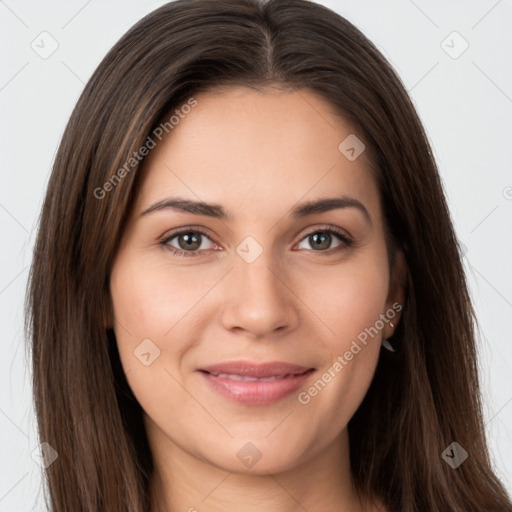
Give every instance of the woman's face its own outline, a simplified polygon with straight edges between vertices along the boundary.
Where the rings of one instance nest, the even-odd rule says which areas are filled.
[[[403,290],[390,276],[378,188],[367,166],[366,151],[351,129],[322,98],[305,89],[294,93],[267,89],[264,93],[234,87],[219,94],[203,93],[194,97],[197,103],[147,156],[138,195],[113,266],[110,282],[114,314],[113,322],[121,360],[130,387],[145,412],[145,422],[153,449],[175,456],[179,452],[232,472],[272,473],[295,467],[345,439],[347,424],[366,394],[376,367],[382,340],[394,332],[388,321],[397,325]],[[331,208],[304,208],[305,204],[327,199],[344,200]],[[194,201],[212,204],[216,207],[192,206]],[[169,203],[181,199],[182,209]]]

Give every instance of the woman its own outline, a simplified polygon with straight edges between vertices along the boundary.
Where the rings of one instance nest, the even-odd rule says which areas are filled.
[[[510,499],[491,467],[483,426],[476,362],[474,318],[455,235],[438,173],[423,127],[397,75],[368,39],[346,20],[326,8],[301,0],[177,0],[154,11],[128,31],[106,56],[86,86],[64,133],[47,191],[34,256],[28,298],[36,410],[40,435],[59,455],[46,469],[52,511],[295,511],[510,511]]]

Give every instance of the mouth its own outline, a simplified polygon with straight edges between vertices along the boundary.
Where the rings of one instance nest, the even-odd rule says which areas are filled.
[[[198,370],[209,385],[210,389],[224,397],[237,402],[252,405],[263,405],[277,402],[298,390],[316,369],[282,362],[262,363],[253,363],[242,361],[235,362],[223,363],[202,368]]]
[[[259,378],[255,377],[243,376],[235,374],[222,373],[218,374],[211,372],[205,372],[216,377],[222,378],[226,378],[239,381],[250,382],[269,382],[274,381],[279,379],[283,379],[297,376],[303,374],[292,374],[276,375],[269,377],[261,377]]]

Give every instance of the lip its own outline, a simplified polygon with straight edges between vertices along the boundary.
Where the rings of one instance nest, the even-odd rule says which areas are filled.
[[[228,398],[238,402],[253,405],[262,405],[274,403],[297,391],[316,369],[303,366],[279,361],[266,363],[256,363],[244,361],[234,361],[202,367],[198,370],[213,390]]]

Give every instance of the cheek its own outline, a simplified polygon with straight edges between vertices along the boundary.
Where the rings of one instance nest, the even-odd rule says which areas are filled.
[[[144,364],[144,359],[157,361],[162,351],[161,342],[162,336],[173,326],[169,323],[173,313],[168,310],[168,305],[163,298],[162,288],[158,281],[159,272],[156,268],[144,265],[122,255],[116,261],[110,278],[110,289],[112,298],[114,318],[114,327],[119,353],[124,370],[127,375],[134,370],[139,370]],[[138,350],[142,354],[137,358]]]
[[[334,358],[349,348],[351,341],[359,337],[363,338],[368,329],[374,326],[380,315],[385,312],[389,281],[388,271],[379,256],[374,258],[361,258],[352,265],[341,265],[336,270],[332,268],[322,269],[309,276],[307,280],[302,279],[297,281],[298,294],[306,305],[311,305],[311,309],[324,326],[318,325],[326,335],[323,338]]]
[[[159,259],[151,258],[139,258],[135,255],[121,255],[116,261],[111,275],[110,284],[114,315],[114,327],[120,359],[128,379],[135,379],[145,362],[155,361],[146,369],[173,368],[173,372],[180,372],[179,365],[194,339],[199,338],[198,330],[201,323],[197,317],[199,311],[203,312],[202,317],[207,318],[199,303],[208,290],[213,287],[220,277],[214,272],[201,274],[191,268],[177,267],[171,268]],[[156,384],[148,372],[142,372],[149,380],[146,384],[150,387]]]
[[[162,390],[173,385],[173,381],[164,370],[169,366],[168,361],[178,359],[184,348],[180,345],[178,337],[172,337],[174,326],[184,314],[183,307],[188,302],[184,297],[182,292],[176,300],[176,290],[185,290],[185,294],[192,292],[181,284],[175,275],[171,276],[168,270],[163,269],[161,263],[146,261],[133,255],[120,254],[115,262],[110,279],[110,290],[113,304],[114,328],[120,360],[129,385],[137,400],[145,410],[155,412],[161,407],[162,398],[156,390]]]
[[[383,326],[381,315],[385,313],[386,302],[388,291],[388,278],[387,269],[379,258],[352,267],[349,271],[331,272],[328,280],[319,275],[315,276],[316,289],[304,288],[303,292],[309,296],[309,303],[314,305],[322,322],[330,328],[330,334],[323,337],[323,349],[328,356],[317,378],[309,388],[305,389],[298,401],[312,413],[328,419],[329,428],[334,432],[344,427],[355,412],[366,394],[374,373],[380,352]],[[318,294],[318,288],[321,284],[325,294]]]
[[[194,304],[200,297],[204,286],[201,282],[194,280],[190,273],[179,269],[170,270],[160,263],[151,262],[147,263],[141,259],[134,261],[119,261],[112,273],[111,282],[111,290],[115,319],[118,323],[122,325],[135,336],[146,337],[154,336],[160,338],[166,334]]]

